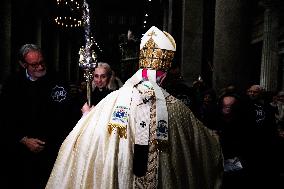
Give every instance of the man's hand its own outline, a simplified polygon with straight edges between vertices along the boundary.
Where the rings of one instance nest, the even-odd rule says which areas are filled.
[[[38,153],[42,151],[45,147],[45,142],[41,140],[36,138],[32,138],[24,137],[20,142],[26,146],[31,152]]]

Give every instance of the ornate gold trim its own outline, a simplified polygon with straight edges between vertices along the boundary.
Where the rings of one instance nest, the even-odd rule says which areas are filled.
[[[124,138],[127,139],[127,130],[126,126],[121,125],[119,124],[113,123],[109,123],[108,126],[108,130],[109,134],[112,134],[112,131],[116,129],[117,132],[120,138]]]
[[[139,67],[142,68],[150,68],[152,69],[166,71],[171,67],[172,61],[174,57],[174,51],[169,50],[161,49],[157,46],[152,38],[150,38],[145,45],[140,51],[139,60]]]

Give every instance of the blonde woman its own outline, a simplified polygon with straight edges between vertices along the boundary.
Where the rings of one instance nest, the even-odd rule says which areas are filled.
[[[99,62],[93,73],[92,89],[91,100],[92,106],[94,106],[98,103],[106,96],[113,91],[117,90],[118,89],[122,86],[122,82],[115,76],[114,72],[111,68],[109,64],[104,62]],[[86,104],[85,103],[82,109],[83,114],[84,112],[89,111],[90,107]]]

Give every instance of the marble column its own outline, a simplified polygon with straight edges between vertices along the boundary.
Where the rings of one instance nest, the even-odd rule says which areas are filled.
[[[183,0],[182,24],[181,39],[181,44],[177,44],[179,49],[181,46],[181,72],[184,78],[188,85],[192,85],[192,82],[197,79],[201,72],[202,56],[202,47],[203,25],[203,10],[204,10],[203,6],[204,0]]]
[[[163,1],[162,4],[164,13],[163,16],[163,30],[169,32],[167,33],[172,33],[173,26],[172,21],[173,23],[173,0],[169,0],[167,1]]]
[[[279,64],[280,74],[280,82],[278,86],[282,86],[278,88],[280,89],[278,90],[283,90],[284,88],[284,36],[283,37],[279,39],[278,47],[279,49],[279,60],[280,66]],[[284,32],[282,33],[284,34]]]
[[[35,22],[36,24],[35,33],[35,37],[36,37],[35,41],[37,45],[42,46],[42,19],[41,17],[37,17]]]
[[[263,4],[265,9],[264,12],[264,22],[263,41],[262,56],[260,81],[260,85],[264,87],[266,90],[271,91],[276,91],[278,86],[278,66],[279,62],[278,51],[278,20],[277,9],[276,9],[271,1],[265,1]]]
[[[247,25],[248,20],[248,6],[247,1],[232,0],[216,0],[215,21],[214,47],[213,68],[213,87],[218,91],[223,88],[229,85],[235,85],[240,91],[244,90],[245,86],[249,79],[249,64],[248,59],[249,37],[249,33]]]
[[[280,65],[281,71],[281,82],[280,80],[281,84],[281,88],[280,86],[279,91],[283,91],[284,89],[284,56],[283,53],[280,59],[281,60],[280,63],[281,67]]]

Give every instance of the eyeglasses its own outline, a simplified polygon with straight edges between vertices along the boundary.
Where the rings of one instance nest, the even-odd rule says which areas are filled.
[[[34,69],[36,69],[40,66],[44,67],[45,66],[45,62],[43,61],[39,61],[41,62],[33,63],[26,63],[26,64]]]

